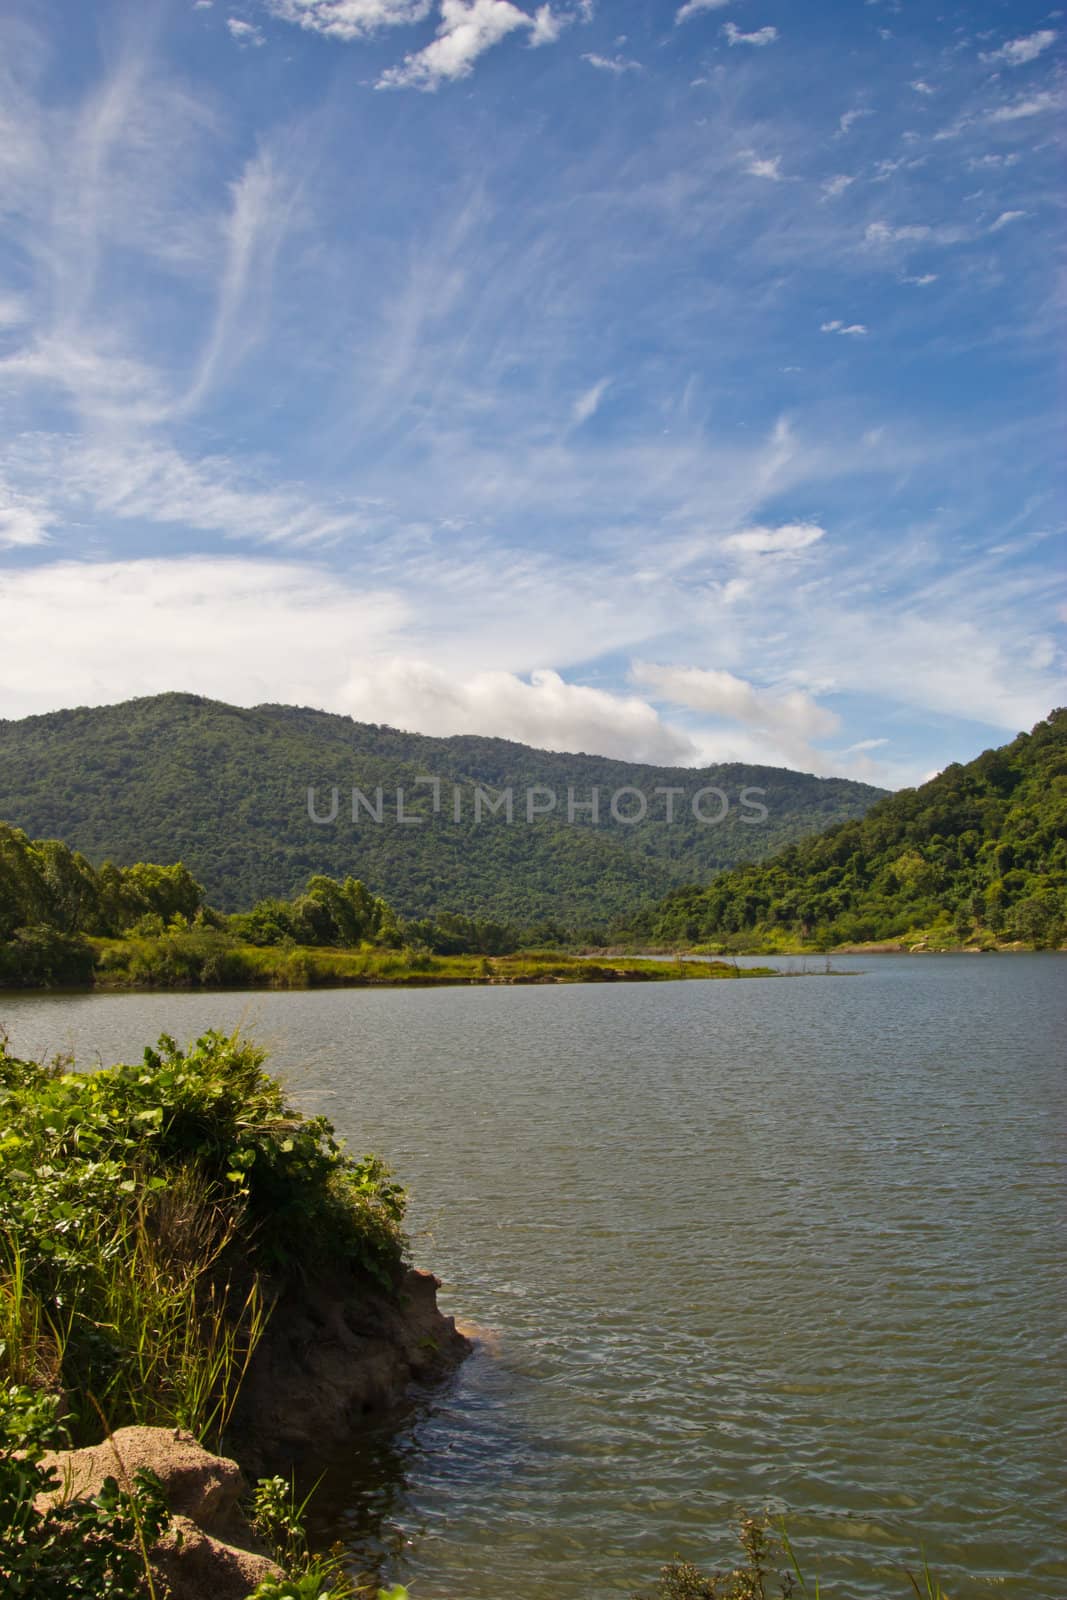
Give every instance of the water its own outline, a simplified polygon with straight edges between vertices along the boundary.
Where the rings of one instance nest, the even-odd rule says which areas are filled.
[[[321,1513],[348,1543],[356,1569],[376,1552],[424,1600],[617,1600],[650,1581],[675,1553],[709,1564],[731,1556],[730,1522],[739,1509],[785,1508],[804,1563],[838,1596],[903,1595],[902,1563],[916,1567],[920,1544],[955,1598],[990,1592],[1042,1600],[1067,1596],[1067,1566],[1058,1522],[1064,1386],[1064,958],[1054,956],[849,958],[861,976],[642,985],[254,994],[0,996],[0,1016],[21,1051],[74,1049],[81,1064],[132,1057],[163,1029],[185,1038],[207,1027],[253,1023],[305,1109],[326,1111],[355,1147],[385,1152],[411,1189],[416,1259],[444,1277],[443,1305],[488,1330],[476,1356],[394,1438],[374,1437],[332,1470]]]

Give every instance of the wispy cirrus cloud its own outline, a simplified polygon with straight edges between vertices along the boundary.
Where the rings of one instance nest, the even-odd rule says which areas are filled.
[[[704,12],[718,10],[731,3],[733,0],[687,0],[676,13],[675,24],[680,24]]]
[[[1001,63],[1010,67],[1026,65],[1035,60],[1054,44],[1059,35],[1055,29],[1040,29],[1031,34],[1019,37],[1009,41],[996,50],[982,54],[981,59],[988,63]]]
[[[792,555],[816,544],[825,537],[825,529],[814,523],[782,524],[778,527],[754,526],[729,535],[723,542],[724,549],[745,555],[766,556]]]

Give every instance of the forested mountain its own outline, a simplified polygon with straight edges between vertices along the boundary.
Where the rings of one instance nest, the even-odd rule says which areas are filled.
[[[698,771],[627,763],[595,756],[552,753],[505,740],[476,737],[430,738],[313,710],[282,706],[241,709],[187,694],[166,694],[102,708],[78,709],[0,723],[0,816],[36,838],[60,838],[94,862],[182,861],[204,888],[210,904],[244,910],[263,897],[295,895],[313,874],[359,878],[408,918],[455,910],[529,927],[540,922],[601,926],[659,899],[670,886],[698,880],[865,811],[882,791],[846,780],[817,778],[783,769],[731,764]],[[691,798],[708,784],[721,788],[731,804],[723,820],[711,826],[692,815]],[[514,819],[474,812],[474,786],[513,791]],[[646,797],[648,816],[632,825],[612,817],[609,797],[626,787]],[[549,790],[558,798],[555,809],[525,821],[526,790]],[[580,809],[572,823],[566,819],[568,785],[578,806],[600,788],[599,822]],[[308,788],[314,787],[318,812],[328,816],[333,786],[340,790],[337,820],[317,824],[308,817]],[[355,785],[374,808],[381,787],[381,822],[360,802],[352,820],[351,791]],[[619,800],[620,816],[641,809],[633,793]],[[700,804],[704,816],[717,816],[721,804],[712,796]],[[403,817],[421,816],[415,824],[397,818],[396,789],[403,789]],[[656,788],[682,791],[671,801],[654,795]],[[418,778],[440,779],[436,813],[433,788]],[[741,805],[745,788],[765,791]],[[462,817],[453,820],[458,791]],[[762,804],[766,819],[752,826]]]
[[[739,867],[702,886],[677,890],[633,926],[636,936],[660,940],[748,945],[793,938],[821,947],[928,932],[952,942],[1014,940],[1045,946],[1067,942],[1067,710],[1057,710],[1029,732],[965,765],[953,764],[924,786],[896,793],[874,804],[862,819],[835,825],[817,837],[785,847],[764,863]]]

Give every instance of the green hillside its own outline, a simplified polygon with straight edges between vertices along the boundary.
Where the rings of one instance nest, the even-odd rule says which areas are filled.
[[[950,942],[1020,941],[1043,948],[1067,942],[1067,710],[1057,710],[1031,731],[965,765],[954,764],[922,787],[898,792],[876,803],[862,819],[837,825],[818,836],[787,847],[763,863],[738,867],[704,886],[679,889],[635,923],[635,936],[665,941],[749,946],[801,941],[819,947],[924,934]]]
[[[211,904],[240,910],[267,896],[293,896],[313,874],[359,878],[408,918],[452,909],[529,926],[544,921],[599,926],[658,900],[672,885],[692,882],[843,820],[861,816],[881,792],[867,785],[733,763],[700,771],[633,764],[593,756],[550,753],[508,741],[477,737],[429,738],[314,710],[277,706],[241,709],[187,694],[166,694],[102,708],[69,710],[0,724],[0,817],[37,838],[60,838],[94,862],[182,861],[204,888]],[[509,825],[502,814],[473,821],[473,787],[514,788],[515,820]],[[648,817],[633,825],[616,822],[608,809],[609,796],[627,785],[649,796]],[[695,820],[688,801],[709,783],[722,788],[732,805],[718,826]],[[568,784],[581,803],[597,785],[601,792],[601,822],[565,820]],[[525,791],[538,785],[558,795],[557,811],[525,822]],[[333,784],[340,790],[338,820],[322,826],[308,819],[307,790],[314,785],[320,810],[327,809]],[[356,785],[375,803],[377,786],[383,788],[383,821],[373,822],[363,807],[353,823],[349,795]],[[755,827],[739,798],[744,788],[760,789],[768,817]],[[673,824],[664,820],[665,799],[652,799],[656,787],[681,788]],[[396,820],[396,788],[404,789],[404,811],[422,816],[418,825]],[[433,813],[431,787],[415,783],[421,775],[441,779],[440,811]],[[455,784],[464,810],[459,824],[452,819]]]

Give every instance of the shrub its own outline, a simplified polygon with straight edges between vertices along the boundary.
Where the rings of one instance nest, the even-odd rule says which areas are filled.
[[[184,1052],[166,1035],[138,1063],[77,1075],[64,1060],[45,1064],[14,1059],[0,1040],[0,1380],[61,1389],[71,1397],[75,1423],[86,1436],[99,1430],[89,1397],[99,1400],[112,1427],[128,1422],[181,1424],[203,1438],[219,1438],[232,1408],[239,1381],[265,1322],[266,1282],[277,1284],[314,1255],[353,1263],[391,1284],[404,1251],[402,1192],[376,1157],[354,1160],[343,1152],[325,1118],[301,1118],[263,1067],[264,1054],[246,1040],[209,1032]]]

